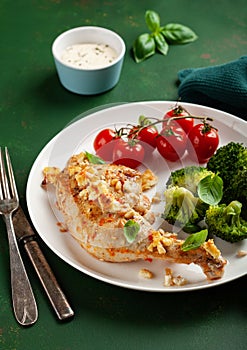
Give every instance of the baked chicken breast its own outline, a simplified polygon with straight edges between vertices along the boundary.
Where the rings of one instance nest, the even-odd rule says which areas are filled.
[[[141,259],[158,259],[167,260],[177,263],[189,264],[193,263],[199,265],[206,276],[209,280],[218,279],[223,275],[226,262],[221,253],[211,239],[204,243],[198,248],[184,252],[181,247],[184,241],[178,238],[177,234],[153,229],[152,225],[155,220],[155,216],[152,212],[150,199],[145,195],[145,191],[154,186],[158,180],[152,171],[148,169],[142,173],[138,171],[124,166],[111,164],[90,164],[84,152],[71,157],[63,170],[53,167],[43,169],[44,178],[41,186],[48,190],[50,185],[55,188],[57,206],[63,217],[63,224],[84,249],[93,256],[103,261],[114,262],[129,262]],[[130,240],[126,234],[126,223],[138,223],[138,232]]]

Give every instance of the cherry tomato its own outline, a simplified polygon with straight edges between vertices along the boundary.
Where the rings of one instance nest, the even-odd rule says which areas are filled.
[[[150,126],[143,127],[139,126],[136,126],[132,128],[128,136],[130,138],[135,138],[142,142],[147,144],[153,148],[154,150],[156,147],[156,137],[158,136],[158,132],[156,128],[155,127],[150,125]]]
[[[111,141],[115,138],[116,134],[117,133],[113,130],[109,128],[108,128],[100,131],[95,138],[94,141],[93,145],[95,150],[96,151],[102,147],[102,146]]]
[[[114,149],[115,142],[114,140],[118,137],[117,132],[109,128],[108,128],[101,130],[97,135],[94,140],[93,146],[96,152],[97,156],[101,157],[103,160],[108,161],[112,161],[113,147]]]
[[[162,157],[170,161],[176,161],[181,158],[184,154],[186,150],[187,141],[187,137],[185,131],[180,127],[174,125],[170,125],[168,128],[167,126],[163,129],[162,129],[161,133],[157,138],[157,148]]]
[[[145,153],[144,148],[140,143],[133,140],[125,141],[122,139],[120,139],[116,141],[113,151],[113,163],[119,165],[123,165],[134,169],[138,167],[143,161]]]
[[[158,133],[157,129],[153,126],[149,126],[143,127],[139,125],[138,126],[134,126],[131,130],[128,135],[128,138],[138,140],[141,145],[143,146],[145,153],[145,160],[147,160],[151,157],[153,152],[156,148],[156,139],[158,135]]]
[[[191,130],[188,135],[187,148],[189,155],[191,159],[196,160],[200,163],[206,163],[209,159],[215,152],[218,146],[219,142],[219,137],[217,129],[206,123],[201,123],[194,126]]]
[[[176,123],[188,134],[189,131],[193,128],[194,124],[194,120],[189,114],[182,106],[177,106],[167,112],[164,117],[165,120],[174,117],[184,117],[188,116],[188,118],[186,118],[174,120],[175,126],[176,124]],[[163,123],[163,127],[165,127],[166,123]]]

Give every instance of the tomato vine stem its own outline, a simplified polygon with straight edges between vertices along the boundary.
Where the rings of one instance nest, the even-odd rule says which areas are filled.
[[[174,121],[189,118],[187,117],[192,118],[197,120],[201,120],[204,125],[205,131],[211,128],[218,130],[207,122],[213,122],[213,118],[205,116],[194,116],[190,114],[188,115],[190,116],[178,116],[165,119],[161,119],[154,117],[143,117],[139,125],[135,125],[129,124],[128,123],[126,127],[122,127],[118,130],[115,129],[116,132],[120,137],[129,135],[133,136],[134,140],[137,137],[141,130],[145,129],[146,127],[155,126],[160,123],[166,123],[168,127]],[[127,131],[132,129],[136,127],[136,130],[134,130],[130,133]],[[152,122],[150,121],[155,120]]]

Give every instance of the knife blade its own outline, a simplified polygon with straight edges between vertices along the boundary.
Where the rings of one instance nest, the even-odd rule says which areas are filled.
[[[16,236],[19,243],[23,245],[27,254],[30,259],[35,270],[46,293],[51,304],[59,320],[63,320],[68,319],[74,315],[74,313],[71,307],[68,302],[66,297],[58,283],[43,253],[42,252],[36,239],[37,235],[34,231],[25,214],[22,208],[20,206],[13,215],[13,223]]]

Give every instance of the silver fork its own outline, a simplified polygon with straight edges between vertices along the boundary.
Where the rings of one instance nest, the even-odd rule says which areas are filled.
[[[14,313],[17,320],[21,325],[26,326],[31,325],[36,322],[38,315],[37,306],[27,274],[20,254],[14,230],[12,219],[12,213],[19,207],[19,200],[12,167],[10,158],[7,147],[5,147],[5,153],[6,163],[4,160],[4,153],[0,147],[0,214],[4,216],[8,235],[11,277],[12,300]],[[7,167],[7,173],[6,170],[6,165]]]

